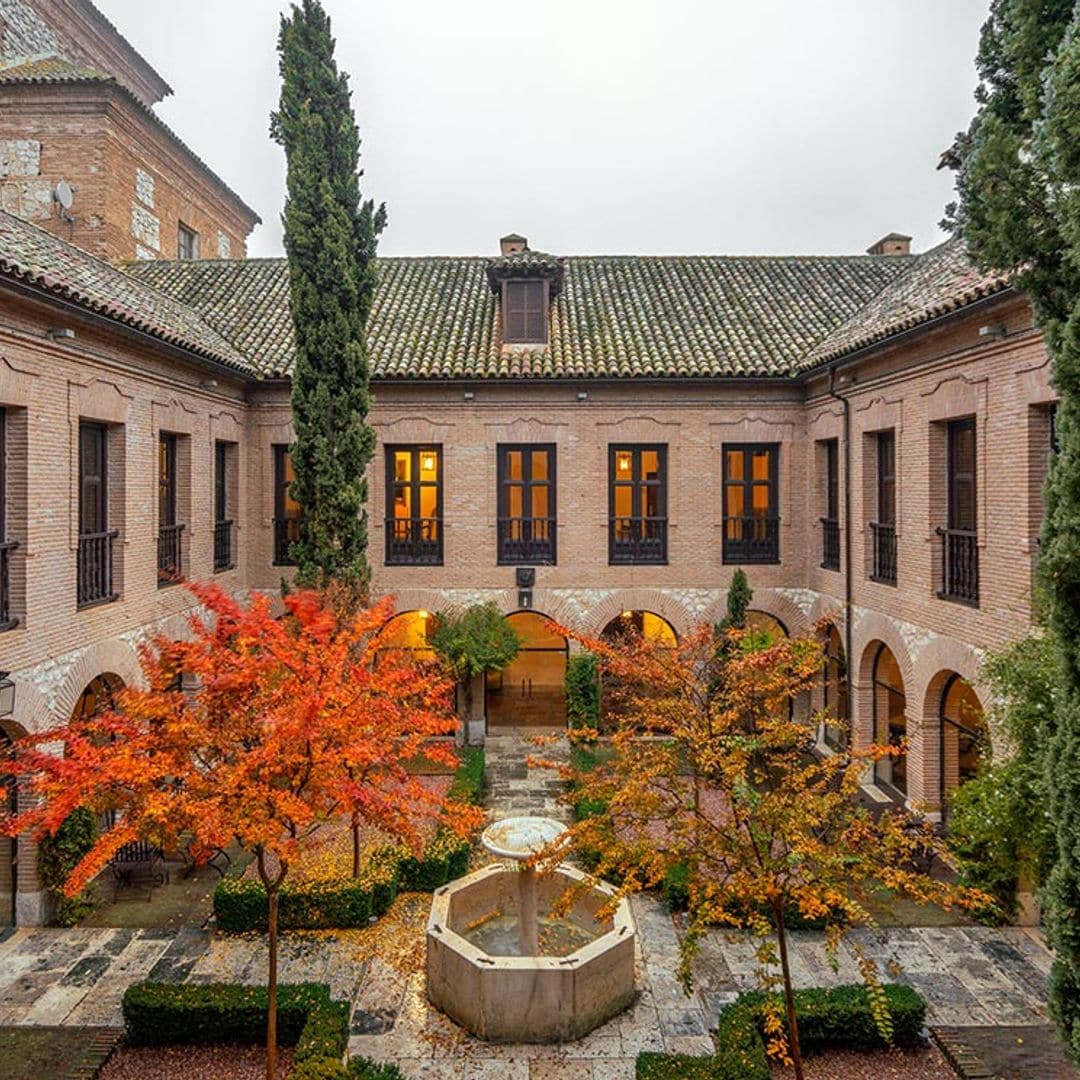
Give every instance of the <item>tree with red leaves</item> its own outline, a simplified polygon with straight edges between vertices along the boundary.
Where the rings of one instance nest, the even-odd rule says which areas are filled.
[[[166,850],[187,847],[198,862],[233,842],[253,854],[269,902],[267,1077],[275,1076],[278,907],[281,888],[305,838],[329,819],[344,814],[378,828],[418,851],[422,841],[422,823],[436,820],[465,835],[475,824],[475,809],[446,803],[411,774],[407,766],[422,756],[452,768],[456,760],[450,742],[432,741],[455,730],[450,683],[430,666],[418,666],[407,652],[381,650],[380,632],[393,613],[389,600],[343,617],[314,592],[296,591],[285,598],[286,614],[276,619],[268,597],[256,595],[244,606],[214,585],[191,585],[201,607],[189,620],[190,635],[183,641],[157,637],[140,653],[147,688],[125,688],[111,711],[30,736],[18,743],[9,766],[36,805],[1,822],[4,832],[54,833],[76,808],[83,807],[112,821],[71,874],[64,891],[75,896],[129,841],[146,840]],[[194,691],[178,688],[181,674]]]

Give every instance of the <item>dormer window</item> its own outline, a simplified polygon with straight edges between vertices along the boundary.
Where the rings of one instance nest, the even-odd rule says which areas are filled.
[[[504,318],[503,341],[509,344],[548,344],[548,281],[541,279],[514,279],[503,281],[502,309]]]

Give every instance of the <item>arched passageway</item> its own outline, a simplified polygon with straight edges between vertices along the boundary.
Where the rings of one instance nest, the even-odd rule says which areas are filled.
[[[939,789],[941,793],[943,815],[947,818],[950,795],[966,782],[976,776],[985,750],[988,736],[984,710],[974,690],[958,673],[952,673],[947,678],[941,692],[938,715],[939,723]]]
[[[896,657],[886,644],[878,642],[873,660],[871,684],[874,727],[874,741],[879,745],[899,746],[907,736],[906,699],[904,684]],[[888,785],[903,795],[907,795],[907,750],[898,755],[884,758],[875,765],[875,777],[878,782]]]
[[[516,660],[499,672],[489,672],[485,681],[485,712],[489,728],[514,726],[563,727],[566,723],[565,680],[568,644],[566,639],[549,628],[547,616],[533,611],[517,611],[506,617],[522,643]]]
[[[677,635],[674,629],[666,619],[650,611],[638,610],[629,610],[623,612],[607,623],[602,632],[602,637],[610,640],[629,635],[636,634],[646,639],[667,646],[677,645]]]
[[[776,642],[789,636],[787,628],[784,623],[774,616],[766,612],[758,610],[747,610],[746,615],[746,625],[747,629],[756,633],[765,635],[771,642]]]
[[[16,921],[16,898],[18,855],[18,837],[0,836],[0,927],[14,926]],[[17,809],[16,780],[14,776],[4,772],[4,758],[9,754],[14,740],[21,732],[9,731],[4,722],[0,722],[0,811],[12,813]]]
[[[419,659],[434,659],[435,654],[429,641],[440,623],[435,615],[425,610],[411,610],[398,613],[389,620],[382,629],[379,636],[379,650],[403,649],[411,651]]]
[[[76,701],[71,717],[71,721],[86,720],[102,714],[114,707],[116,694],[124,687],[123,679],[113,673],[102,673],[91,680],[84,689]]]

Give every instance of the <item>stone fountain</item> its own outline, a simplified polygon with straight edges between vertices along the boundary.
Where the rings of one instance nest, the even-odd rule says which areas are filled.
[[[560,1042],[579,1038],[626,1008],[634,998],[634,927],[627,900],[620,900],[611,916],[601,918],[601,910],[609,904],[615,890],[601,882],[591,882],[579,870],[563,865],[548,873],[538,874],[528,861],[565,831],[561,822],[539,817],[513,817],[490,825],[481,838],[487,849],[507,862],[494,864],[440,888],[434,895],[427,931],[427,993],[433,1005],[476,1035],[491,1042]],[[554,902],[573,886],[575,899],[566,915],[554,915]]]

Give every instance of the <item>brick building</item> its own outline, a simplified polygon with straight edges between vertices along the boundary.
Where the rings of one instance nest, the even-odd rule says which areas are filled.
[[[649,633],[672,635],[719,614],[734,568],[745,567],[754,589],[754,619],[775,632],[805,633],[824,619],[822,681],[803,711],[826,708],[843,723],[821,725],[822,753],[843,740],[908,740],[907,754],[866,781],[869,793],[941,814],[944,794],[971,774],[988,741],[980,658],[1031,627],[1031,577],[1054,420],[1047,356],[1026,303],[1003,278],[976,271],[955,241],[913,256],[906,237],[891,233],[858,257],[555,257],[509,235],[493,257],[384,259],[369,328],[379,445],[370,473],[371,556],[376,590],[397,596],[402,640],[421,646],[434,612],[490,598],[511,617],[526,645],[513,667],[475,692],[474,732],[509,721],[561,724],[566,641],[545,629],[541,615],[594,633],[629,622]],[[15,710],[0,721],[8,737],[43,728],[103,703],[116,686],[140,680],[136,646],[153,630],[180,630],[188,598],[176,580],[216,578],[233,589],[280,587],[300,509],[288,498],[289,376],[293,355],[286,268],[282,259],[138,259],[129,213],[109,210],[112,189],[129,199],[138,181],[119,155],[122,183],[103,175],[104,225],[95,233],[0,212],[0,667],[15,681]],[[25,11],[82,12],[82,32],[100,52],[64,53],[64,64],[112,64],[111,90],[131,106],[167,89],[88,4],[0,0],[5,48],[26,31]],[[131,161],[153,162],[155,207],[171,222],[163,191],[207,197],[203,239],[230,227],[230,254],[241,254],[245,219],[191,159],[171,173],[157,156],[166,139],[144,113]],[[0,855],[0,920],[37,921],[43,910],[28,837]],[[43,163],[56,110],[39,114]]]

